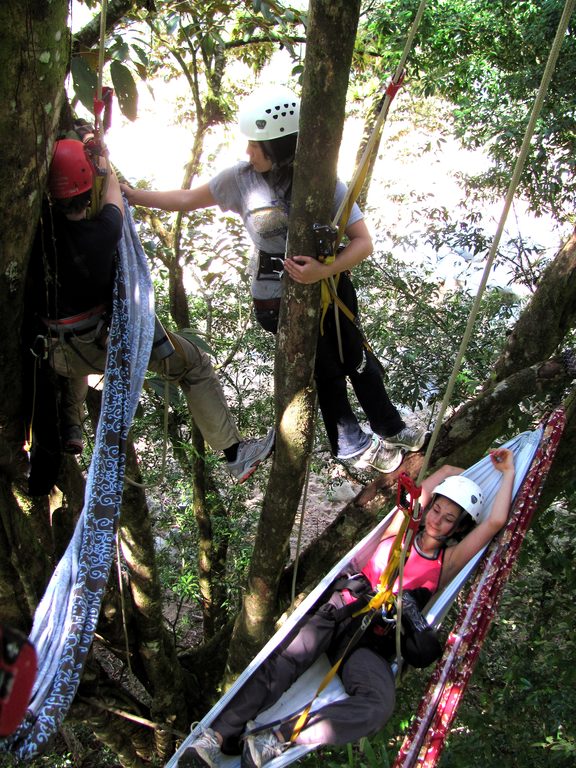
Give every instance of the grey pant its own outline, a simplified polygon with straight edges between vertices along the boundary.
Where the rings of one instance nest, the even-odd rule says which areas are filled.
[[[215,450],[223,450],[241,441],[241,437],[227,403],[221,386],[208,355],[196,345],[174,333],[176,351],[168,357],[157,361],[152,354],[148,368],[178,383],[185,396],[190,414],[208,444]],[[50,340],[49,362],[60,378],[62,421],[65,426],[82,424],[84,403],[88,388],[87,375],[104,372],[106,360],[106,345],[91,331],[64,339],[54,338]]]
[[[395,703],[395,681],[390,665],[386,660],[368,648],[361,647],[352,651],[341,667],[339,673],[349,698],[328,704],[314,712],[296,739],[296,743],[306,745],[345,744],[376,733],[385,725],[393,711]],[[236,753],[239,749],[238,737],[243,733],[246,723],[263,710],[271,706],[320,655],[328,650],[340,626],[322,612],[312,615],[284,648],[273,653],[255,672],[210,726],[223,736],[222,750],[226,753]],[[293,723],[280,727],[286,741],[291,737]],[[330,599],[340,607],[341,599],[338,594]]]

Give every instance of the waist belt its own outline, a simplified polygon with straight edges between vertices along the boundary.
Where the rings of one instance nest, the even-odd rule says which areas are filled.
[[[265,299],[258,299],[253,297],[253,301],[254,307],[258,310],[278,310],[280,306],[281,298]]]
[[[284,263],[285,257],[284,253],[270,253],[260,250],[258,252],[258,278],[269,276],[273,276],[277,278],[281,275],[284,269]]]
[[[45,324],[54,336],[65,337],[86,333],[99,327],[104,325],[107,308],[104,304],[76,315],[56,320],[42,319]]]

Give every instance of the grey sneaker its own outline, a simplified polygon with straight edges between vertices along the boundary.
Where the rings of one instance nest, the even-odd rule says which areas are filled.
[[[214,731],[210,728],[205,728],[201,733],[184,752],[178,760],[177,764],[178,768],[219,768],[221,754],[220,745]]]
[[[280,755],[290,746],[290,742],[284,742],[280,741],[273,730],[266,730],[252,735],[248,735],[245,739],[243,750],[240,763],[241,768],[260,768],[271,760]],[[246,726],[248,731],[256,725],[253,721],[249,721]]]
[[[380,438],[373,433],[371,442],[367,449],[360,455],[354,463],[353,466],[358,469],[364,469],[370,466],[372,460],[380,447]]]
[[[395,435],[383,437],[382,441],[387,448],[403,448],[408,451],[413,452],[420,450],[426,439],[427,431],[405,426],[402,430]]]
[[[404,453],[401,448],[388,448],[382,439],[378,439],[377,445],[369,461],[370,466],[382,473],[390,473],[395,471],[402,464]]]
[[[227,463],[228,471],[240,484],[250,477],[257,468],[259,464],[268,458],[274,447],[275,435],[275,431],[272,427],[265,438],[244,440],[239,444],[236,461]]]

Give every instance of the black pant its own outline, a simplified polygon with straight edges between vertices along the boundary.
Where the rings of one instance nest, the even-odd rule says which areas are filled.
[[[320,408],[333,454],[338,458],[345,459],[359,454],[369,446],[370,438],[361,428],[348,399],[347,379],[349,379],[356,396],[373,432],[384,437],[394,435],[406,426],[398,411],[389,398],[385,388],[380,364],[372,352],[366,349],[360,328],[332,303],[322,320],[316,354],[315,374]],[[354,286],[346,273],[341,273],[338,285],[338,296],[357,318],[358,304]]]

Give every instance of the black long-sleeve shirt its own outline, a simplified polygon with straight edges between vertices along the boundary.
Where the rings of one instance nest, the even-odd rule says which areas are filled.
[[[72,221],[55,209],[45,206],[38,228],[31,256],[30,266],[33,288],[33,308],[39,316],[53,320],[80,314],[96,306],[111,304],[118,243],[122,234],[122,214],[116,205],[106,204],[95,218]]]

